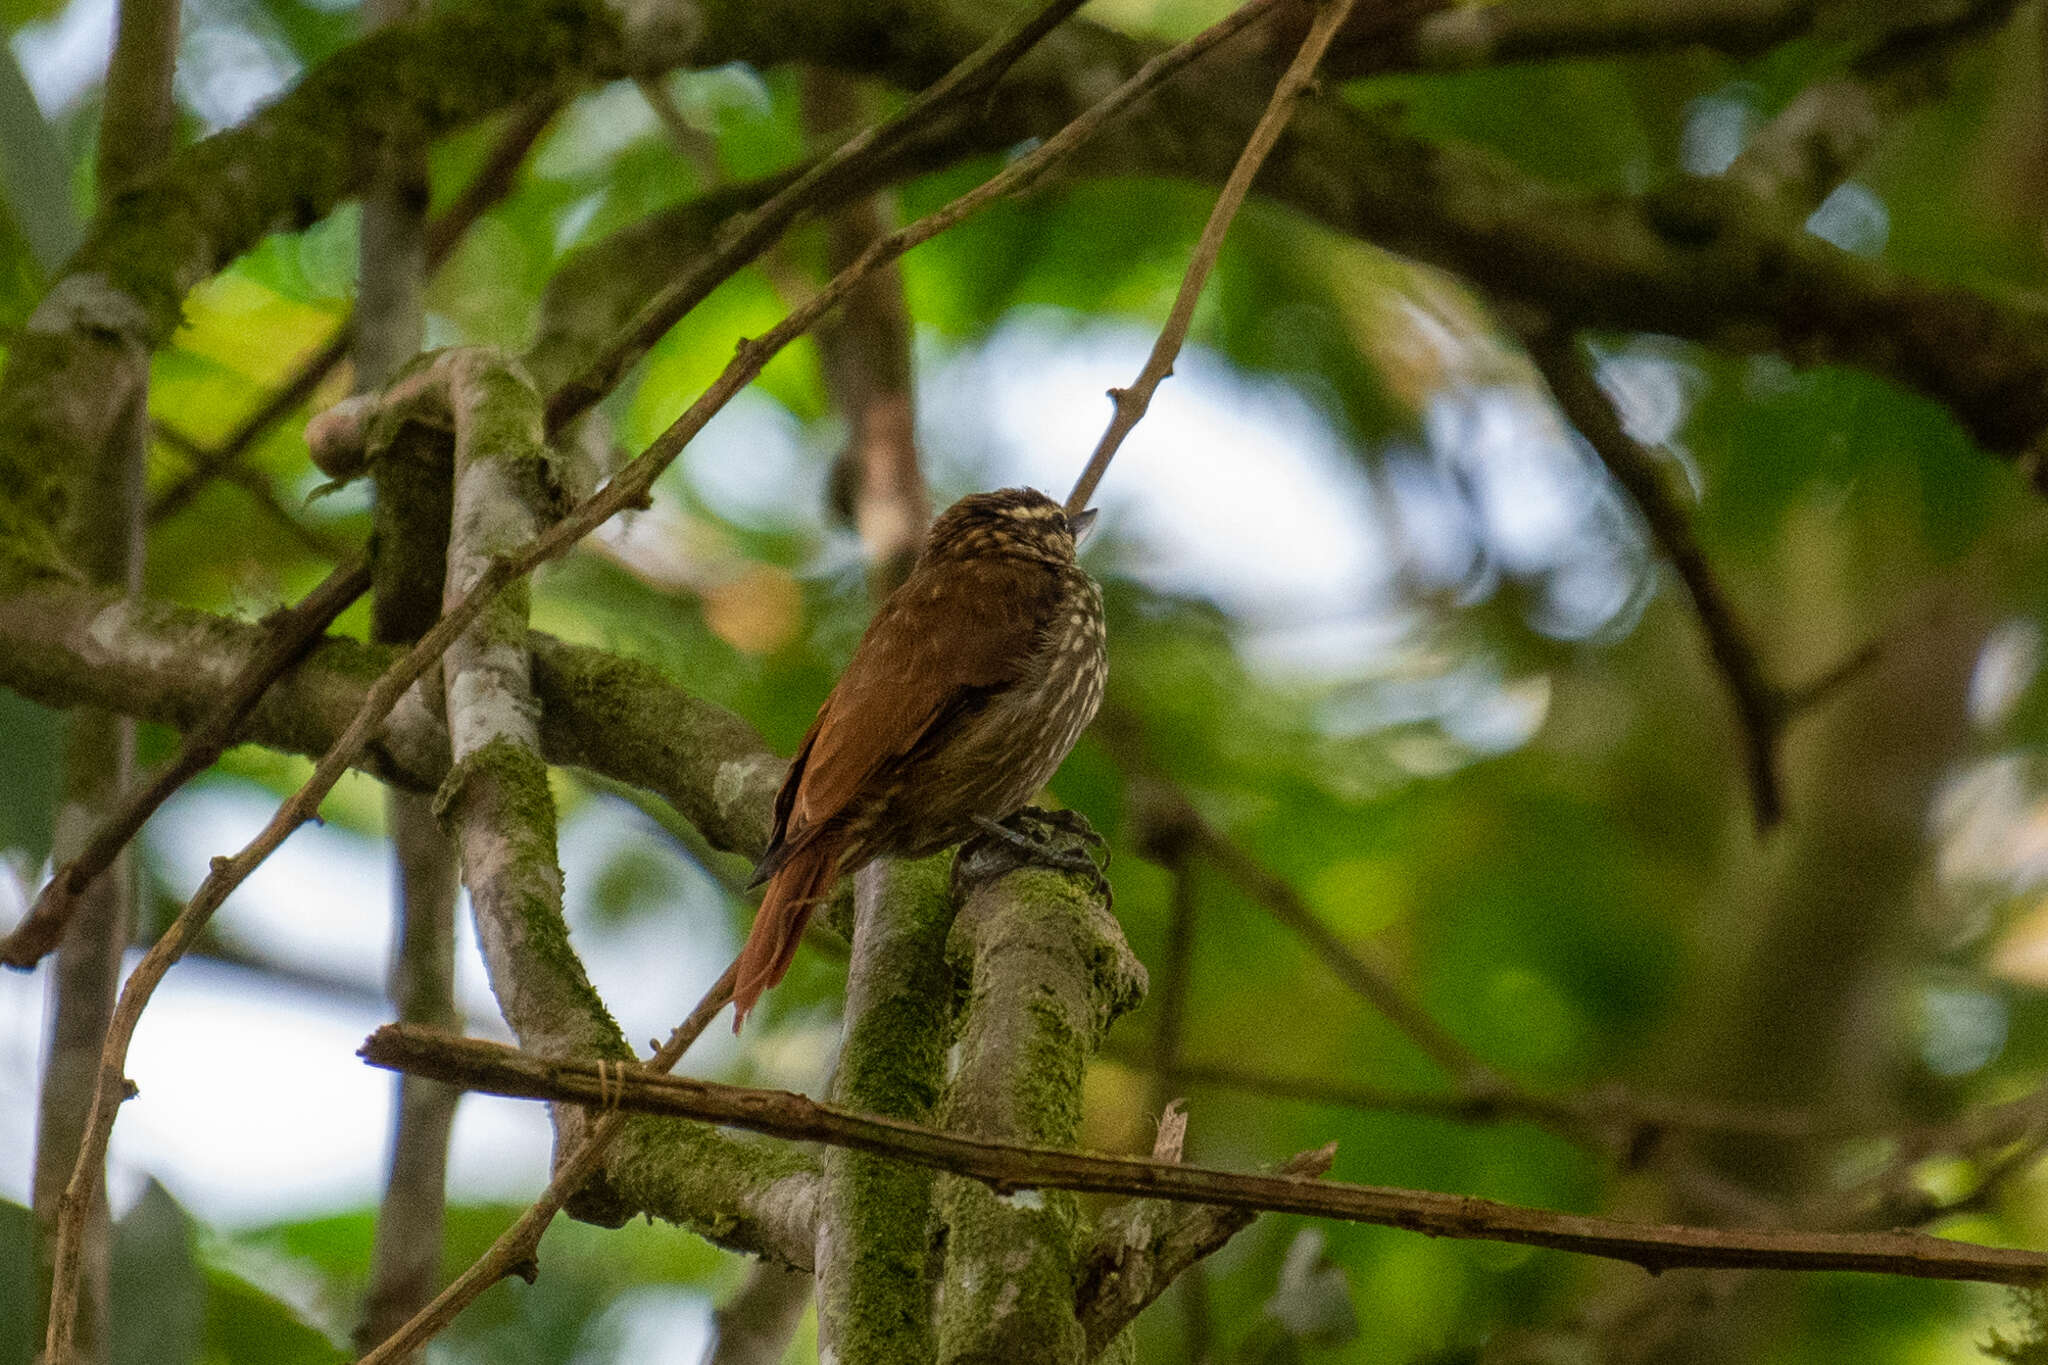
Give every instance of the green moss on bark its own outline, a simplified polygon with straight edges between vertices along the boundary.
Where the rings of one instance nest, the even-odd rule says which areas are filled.
[[[545,750],[558,762],[586,766],[661,794],[718,849],[756,857],[765,849],[771,824],[772,800],[787,766],[745,721],[730,711],[685,693],[653,666],[587,649],[578,649],[535,637],[534,680],[536,693],[558,703],[543,709],[542,734]]]
[[[965,1132],[1059,1146],[1075,1146],[1080,1133],[1082,1080],[1086,1065],[1114,1017],[1137,1005],[1145,979],[1108,910],[1079,878],[1038,870],[989,874],[969,865],[964,878],[971,888],[953,932],[952,953],[971,981],[958,1042],[959,1064],[945,1103],[945,1126]],[[947,1261],[937,1315],[939,1360],[951,1363],[1027,1360],[1076,1365],[1086,1357],[1086,1335],[1076,1315],[1075,1297],[1088,1234],[1076,1197],[1059,1191],[1024,1191],[1002,1197],[977,1182],[948,1177],[941,1184],[941,1214],[947,1233]]]
[[[508,1020],[526,1046],[563,1047],[578,1054],[625,1060],[636,1056],[590,981],[571,943],[561,906],[561,875],[556,860],[556,815],[544,759],[513,740],[502,738],[486,744],[454,768],[436,799],[436,810],[465,851],[464,879],[471,891],[488,951],[493,933],[503,933],[508,952],[519,954],[518,964],[491,961],[493,982]],[[478,870],[466,864],[476,843],[464,830],[477,821],[498,845],[487,885],[477,885]],[[501,979],[508,967],[517,980]],[[496,927],[484,921],[494,916],[501,920]]]
[[[860,1111],[922,1122],[929,1121],[943,1088],[953,985],[945,948],[953,914],[946,856],[870,868],[858,879],[856,928],[849,974],[847,1030],[833,1089],[834,1102]],[[842,1365],[913,1365],[933,1358],[933,1174],[930,1170],[849,1150],[827,1152],[819,1261],[821,1333]]]
[[[818,1157],[791,1144],[735,1138],[707,1125],[649,1116],[630,1118],[600,1173],[566,1206],[572,1217],[604,1226],[617,1226],[641,1214],[684,1227],[720,1245],[767,1256],[804,1268],[810,1266],[808,1235],[818,1195]]]

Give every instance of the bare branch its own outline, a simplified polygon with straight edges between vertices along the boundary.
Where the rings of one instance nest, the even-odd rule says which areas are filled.
[[[1692,530],[1691,520],[1667,485],[1653,455],[1627,434],[1613,405],[1568,334],[1550,329],[1527,337],[1528,351],[1560,406],[1640,512],[1652,538],[1671,563],[1685,589],[1706,636],[1710,654],[1729,691],[1741,734],[1751,801],[1759,829],[1773,828],[1784,814],[1779,752],[1784,728],[1800,707],[1828,693],[1875,657],[1874,646],[1863,649],[1815,683],[1793,695],[1771,683]]]
[[[1294,114],[1298,102],[1310,89],[1315,70],[1335,35],[1349,17],[1357,0],[1323,0],[1294,60],[1282,76],[1223,187],[1199,237],[1166,322],[1136,380],[1128,387],[1109,391],[1115,409],[1109,425],[1066,499],[1065,509],[1070,518],[1084,510],[1122,442],[1143,417],[1159,384],[1172,373],[1173,363],[1185,341],[1199,296],[1220,252],[1224,238],[1254,179]]]
[[[869,167],[903,145],[913,134],[930,127],[992,86],[1019,57],[1078,8],[1083,0],[1050,0],[1040,9],[996,34],[887,122],[857,134],[744,217],[722,229],[718,242],[642,308],[633,322],[597,359],[548,398],[547,431],[556,434],[610,391],[679,319],[740,267],[763,252],[816,203],[833,196],[839,183],[859,179]]]
[[[265,620],[263,642],[238,673],[212,713],[188,734],[177,755],[155,774],[147,786],[129,792],[117,809],[109,813],[78,854],[59,869],[26,916],[0,945],[0,964],[29,969],[55,946],[81,892],[111,863],[153,813],[188,780],[212,765],[237,739],[244,721],[271,684],[304,656],[339,614],[368,588],[368,565],[359,559],[339,567],[297,604]]]
[[[544,751],[552,764],[584,768],[659,794],[716,848],[757,859],[768,838],[772,799],[787,765],[742,717],[679,688],[662,672],[644,663],[532,634]],[[0,683],[52,708],[93,706],[186,730],[203,725],[252,658],[266,648],[266,630],[260,624],[55,581],[0,597]],[[401,655],[394,648],[328,635],[279,678],[251,710],[237,738],[285,753],[317,758],[335,743],[360,708],[369,685]],[[446,725],[414,695],[399,702],[354,764],[388,784],[431,795],[445,778],[449,761]]]
[[[374,1033],[359,1053],[376,1065],[427,1075],[487,1093],[688,1117],[797,1140],[848,1146],[971,1176],[1003,1194],[1026,1189],[1073,1189],[1305,1215],[1397,1227],[1430,1235],[1532,1245],[1630,1262],[1655,1272],[1681,1267],[1849,1271],[2033,1286],[2048,1276],[2048,1255],[1914,1234],[1749,1231],[1655,1224],[1538,1210],[1477,1198],[1295,1177],[1230,1172],[1144,1159],[1111,1157],[935,1131],[898,1120],[854,1114],[787,1092],[727,1086],[678,1077],[604,1074],[591,1064],[530,1057],[499,1043],[435,1035],[393,1024]]]
[[[553,1218],[599,1169],[611,1142],[626,1125],[626,1114],[615,1110],[598,1117],[567,1156],[559,1158],[547,1189],[486,1252],[399,1330],[359,1358],[357,1365],[396,1365],[422,1346],[496,1281],[515,1274],[531,1281],[537,1273],[536,1250],[542,1235]],[[657,1052],[632,1073],[650,1077],[673,1068],[731,998],[733,971],[728,969]],[[605,1095],[623,1084],[632,1064],[615,1062],[597,1067]]]

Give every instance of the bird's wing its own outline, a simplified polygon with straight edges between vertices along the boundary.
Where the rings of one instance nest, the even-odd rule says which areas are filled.
[[[806,736],[777,801],[775,847],[796,847],[814,830],[847,810],[865,785],[961,711],[979,704],[989,692],[1015,680],[1028,662],[1058,598],[1058,573],[1053,567],[1011,560],[989,565],[950,563],[933,573],[915,572],[884,604]]]

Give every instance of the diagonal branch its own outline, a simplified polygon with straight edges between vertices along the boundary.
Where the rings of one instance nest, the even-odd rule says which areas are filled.
[[[2033,1286],[2048,1278],[2048,1255],[1914,1234],[1752,1231],[1655,1224],[1526,1208],[1487,1199],[1287,1176],[1231,1172],[1154,1160],[1112,1157],[930,1130],[907,1122],[851,1113],[787,1092],[728,1086],[679,1077],[603,1072],[594,1064],[530,1057],[502,1044],[389,1025],[372,1034],[359,1053],[372,1063],[494,1094],[693,1118],[790,1139],[857,1148],[973,1177],[1002,1194],[1029,1189],[1063,1189],[1123,1194],[1390,1226],[1431,1235],[1538,1246],[1630,1262],[1653,1272],[1683,1267],[1734,1269],[1833,1270]]]
[[[1110,390],[1114,414],[1065,502],[1065,511],[1071,518],[1084,510],[1121,444],[1145,414],[1157,386],[1172,373],[1174,361],[1186,339],[1200,293],[1218,257],[1225,236],[1254,179],[1291,120],[1302,97],[1309,91],[1317,67],[1337,32],[1349,17],[1357,0],[1323,0],[1291,65],[1286,69],[1225,182],[1198,239],[1167,320],[1135,381],[1129,387]]]
[[[110,813],[78,854],[60,868],[14,931],[0,943],[0,964],[28,969],[54,948],[79,896],[92,879],[105,870],[163,802],[193,776],[211,766],[237,739],[245,719],[274,681],[303,657],[334,620],[367,589],[369,576],[366,562],[358,559],[339,567],[295,606],[276,613],[266,623],[261,645],[239,672],[213,713],[189,732],[177,755],[143,787],[131,791],[118,809]]]
[[[857,181],[918,133],[929,129],[992,87],[1019,58],[1082,4],[1082,0],[1049,0],[1042,8],[997,34],[944,75],[889,121],[856,134],[749,214],[724,228],[716,245],[644,306],[629,327],[580,373],[549,396],[546,430],[557,434],[611,390],[669,329],[742,265],[758,256],[815,204],[837,197],[845,183]]]
[[[1652,538],[1671,563],[1685,589],[1706,636],[1710,654],[1730,694],[1742,740],[1748,786],[1758,828],[1767,830],[1779,823],[1784,809],[1779,754],[1783,731],[1799,710],[1824,696],[1876,658],[1876,645],[1865,647],[1806,687],[1791,691],[1772,684],[1694,534],[1689,517],[1667,486],[1653,456],[1627,434],[1615,409],[1569,334],[1552,328],[1526,338],[1531,357],[1563,411],[1636,506]]]

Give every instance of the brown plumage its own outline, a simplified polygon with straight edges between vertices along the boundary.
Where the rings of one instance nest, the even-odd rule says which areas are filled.
[[[1031,489],[1008,489],[965,497],[938,518],[910,575],[884,602],[804,739],[776,799],[772,838],[754,880],[769,885],[735,972],[735,1026],[786,972],[814,906],[840,877],[879,856],[921,857],[977,832],[976,819],[1001,820],[1025,805],[1056,770],[1100,704],[1105,671],[1100,590],[1075,562],[1075,528],[1054,501]]]

